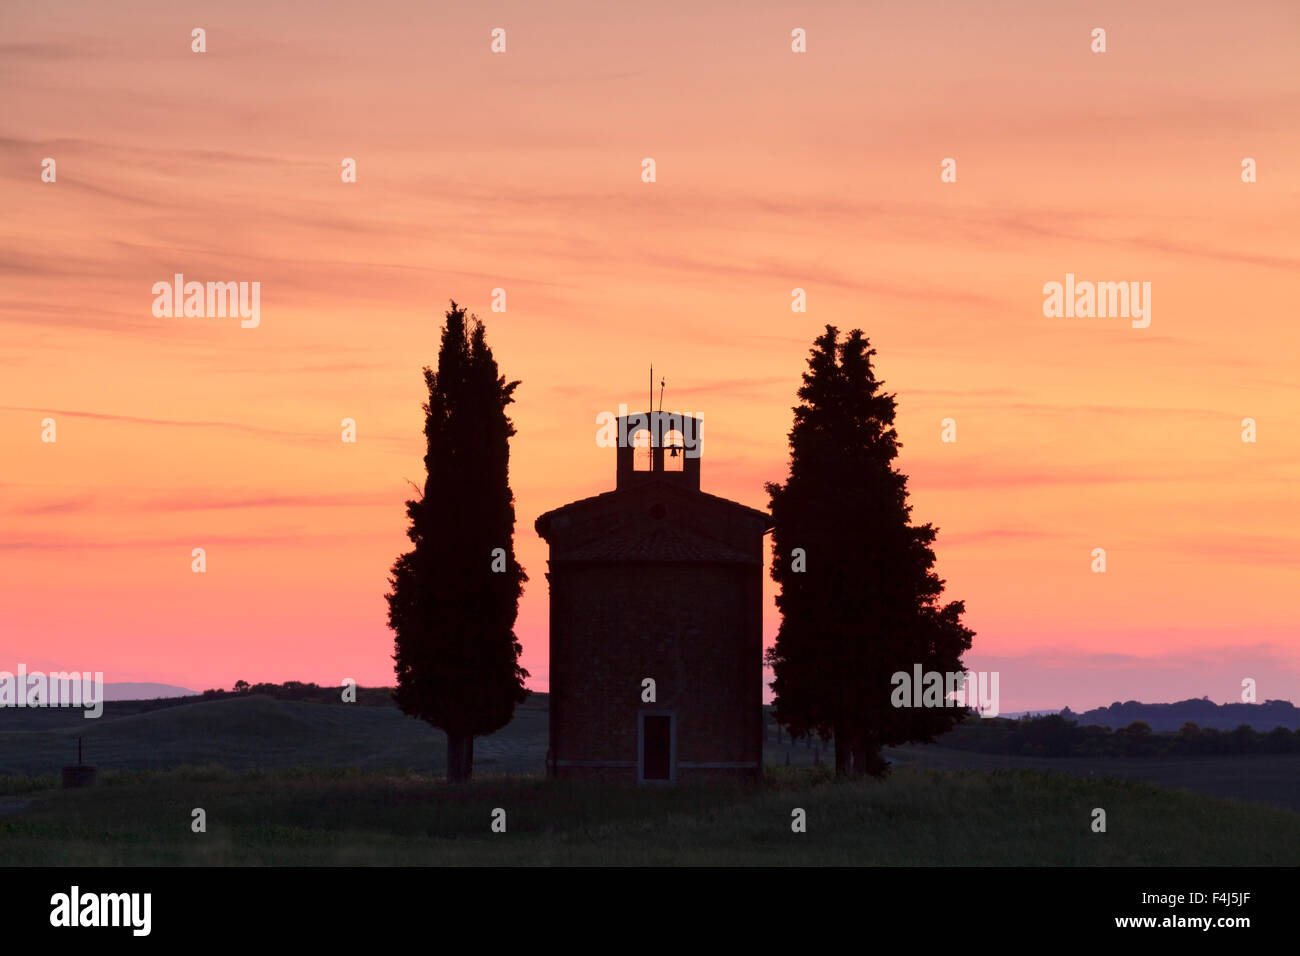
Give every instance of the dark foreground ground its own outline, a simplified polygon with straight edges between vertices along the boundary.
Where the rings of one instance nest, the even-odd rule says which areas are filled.
[[[769,735],[765,786],[653,789],[547,781],[542,777],[547,735],[546,698],[532,698],[502,733],[476,741],[476,781],[452,788],[442,780],[444,735],[386,706],[330,705],[254,696],[153,708],[120,705],[93,722],[67,711],[0,712],[0,864],[814,864],[955,865],[1297,865],[1300,855],[1300,755],[1176,759],[1028,758],[976,753],[935,746],[908,746],[888,752],[896,768],[886,781],[829,781],[828,754]],[[58,789],[58,769],[75,761],[77,735],[83,736],[87,762],[101,768],[96,786],[82,790]],[[1095,809],[1106,812],[1106,832],[1092,830]],[[797,811],[804,811],[806,833],[791,830]],[[206,818],[206,833],[191,828],[198,808]],[[497,810],[504,811],[505,832],[490,829]]]
[[[834,783],[813,769],[772,771],[766,786],[658,789],[568,784],[535,777],[489,777],[458,788],[430,776],[352,771],[234,771],[209,769],[111,774],[91,789],[39,789],[0,797],[13,812],[0,814],[0,864],[134,865],[138,864],[329,865],[405,864],[596,865],[1047,865],[1051,866],[1294,865],[1300,860],[1300,815],[1288,811],[1157,788],[1147,784],[1024,771],[960,772],[901,770],[885,781]],[[1092,832],[1093,810],[1106,810],[1107,832]],[[192,831],[195,809],[203,809],[207,832]],[[791,829],[800,810],[806,820],[806,833]],[[493,819],[504,822],[505,832],[492,832]]]
[[[56,775],[62,765],[76,763],[77,735],[84,736],[86,762],[107,770],[162,770],[186,766],[220,765],[231,770],[296,768],[387,770],[441,775],[445,764],[444,734],[389,707],[317,704],[253,696],[138,710],[147,705],[110,705],[101,719],[87,720],[71,710],[0,710],[0,786],[5,774]],[[931,745],[894,748],[885,753],[898,768],[944,770],[1044,770],[1095,779],[1108,776],[1300,810],[1300,754],[1151,758],[1089,757],[1041,758],[988,754]],[[533,695],[519,708],[512,723],[499,733],[475,741],[475,765],[477,774],[542,774],[547,744],[547,702],[544,695]],[[831,754],[784,739],[778,744],[774,727],[769,735],[765,759],[773,766],[797,768],[834,760]]]

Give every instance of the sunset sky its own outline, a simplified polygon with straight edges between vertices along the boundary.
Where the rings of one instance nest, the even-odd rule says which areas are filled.
[[[0,669],[102,670],[107,681],[161,681],[200,689],[258,680],[393,683],[385,594],[391,562],[408,546],[403,502],[423,479],[422,366],[432,364],[449,298],[479,314],[503,374],[517,380],[511,478],[517,501],[516,551],[529,576],[517,627],[533,689],[547,689],[546,547],[532,528],[539,513],[614,487],[614,451],[595,445],[597,414],[646,404],[648,365],[668,380],[663,407],[704,416],[703,489],[763,509],[763,482],[786,477],[791,408],[812,340],[827,323],[869,335],[880,376],[896,395],[914,519],[937,525],[939,571],[977,636],[967,666],[1001,673],[1001,710],[1185,699],[1239,700],[1242,678],[1256,679],[1259,699],[1300,699],[1300,320],[1300,6],[1283,2],[535,3],[11,2],[0,13]],[[178,273],[188,280],[261,282],[260,326],[244,329],[237,318],[155,318],[151,286]],[[1150,328],[1119,318],[1045,318],[1043,285],[1077,279],[1152,283]],[[765,570],[767,642],[779,624]],[[686,615],[699,595],[665,596],[665,604]],[[207,549],[207,573],[191,573],[194,547]],[[490,52],[492,28],[506,29],[506,53]],[[943,158],[956,159],[957,182],[939,181]],[[1107,52],[1090,51],[1092,28],[1106,29]],[[807,53],[791,52],[792,29],[807,30]],[[807,312],[791,312],[792,288],[807,290]],[[1095,547],[1107,549],[1107,573],[1090,571]],[[507,290],[507,312],[489,311],[495,287]],[[193,28],[206,29],[206,53],[190,52]],[[1258,182],[1242,183],[1244,157],[1256,159]],[[342,443],[340,420],[351,417],[359,441]],[[357,182],[341,182],[340,163],[355,158]],[[957,421],[957,442],[940,442],[946,417]],[[1245,417],[1257,421],[1257,443],[1241,441]],[[56,160],[57,181],[41,182],[43,158]],[[57,442],[40,440],[45,417],[56,420]],[[655,159],[657,182],[642,182],[643,158]]]

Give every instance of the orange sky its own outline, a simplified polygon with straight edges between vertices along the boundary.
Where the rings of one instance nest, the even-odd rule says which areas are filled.
[[[519,557],[530,576],[517,625],[534,688],[546,689],[545,548],[531,527],[538,513],[614,485],[613,451],[594,444],[596,414],[644,404],[648,363],[668,379],[665,407],[704,414],[703,488],[763,508],[762,482],[785,477],[790,409],[811,341],[825,323],[863,328],[879,351],[878,372],[896,393],[915,518],[937,524],[939,568],[977,633],[969,667],[1001,671],[1002,710],[1200,696],[1237,700],[1242,677],[1255,678],[1260,698],[1300,699],[1295,596],[1300,569],[1300,329],[1295,314],[1300,272],[1300,10],[1293,3],[1076,3],[602,4],[250,3],[82,3],[9,3],[0,15],[0,667],[104,670],[106,679],[229,687],[236,679],[392,682],[392,637],[385,624],[388,567],[407,544],[402,502],[422,476],[421,365],[434,363],[443,310],[453,297],[481,315],[503,373],[518,380],[512,467]],[[1045,318],[1042,285],[1065,278],[1152,283],[1152,325],[1135,330],[1125,318]],[[153,317],[151,286],[179,272],[196,281],[260,281],[261,320]],[[1108,573],[1090,572],[1092,548],[1107,548]],[[207,549],[208,573],[191,573],[191,548]],[[507,29],[507,53],[490,53],[490,30]],[[489,312],[492,288],[507,289],[507,313]],[[1242,157],[1258,160],[1258,183],[1241,182]],[[339,441],[343,417],[358,421],[358,443]],[[808,312],[790,311],[791,288],[807,289]],[[790,52],[792,28],[807,30],[808,53]],[[342,158],[357,159],[357,183],[340,182]],[[940,183],[942,158],[957,160],[957,183]],[[942,418],[957,420],[958,442],[940,442]],[[190,52],[192,28],[207,30],[207,53]],[[1258,443],[1240,441],[1244,417],[1258,421]],[[1107,53],[1088,49],[1096,26],[1107,29]],[[42,418],[57,420],[57,443],[41,442]],[[42,158],[57,160],[57,182],[41,182]],[[656,159],[657,182],[641,182],[642,158]]]

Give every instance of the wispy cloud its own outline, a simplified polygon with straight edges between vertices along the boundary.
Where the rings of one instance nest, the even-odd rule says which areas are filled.
[[[983,530],[940,533],[940,537],[944,546],[953,546],[958,547],[1004,541],[1022,541],[1059,540],[1066,536],[1059,533],[1038,529],[992,528]]]
[[[333,432],[317,434],[297,431],[281,430],[235,422],[204,420],[177,420],[77,410],[4,405],[0,407],[0,411],[27,412],[95,420],[167,427],[223,429],[268,437],[301,441],[338,441],[338,435]]]

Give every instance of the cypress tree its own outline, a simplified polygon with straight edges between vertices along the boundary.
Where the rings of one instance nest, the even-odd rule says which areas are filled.
[[[775,646],[769,650],[776,719],[797,735],[834,736],[837,775],[868,773],[882,776],[887,768],[880,749],[908,741],[927,741],[956,724],[965,712],[958,707],[896,708],[891,704],[892,674],[901,671],[912,677],[914,663],[941,673],[962,671],[961,652],[970,648],[973,633],[962,624],[963,602],[938,603],[944,583],[933,571],[936,528],[911,524],[905,476],[893,467],[900,445],[894,425],[896,400],[875,377],[871,359],[876,353],[859,329],[840,342],[838,329],[830,325],[814,344],[798,395],[790,437],[791,461],[786,483],[767,483],[774,524],[772,577],[780,586],[777,603],[782,619]]]
[[[396,702],[404,713],[427,721],[447,733],[447,779],[467,780],[472,774],[474,736],[489,734],[505,726],[528,693],[523,684],[529,673],[519,665],[520,647],[513,630],[525,574],[513,555],[514,501],[508,480],[509,440],[516,432],[505,411],[518,384],[500,376],[481,323],[453,301],[443,329],[437,369],[423,368],[429,400],[424,404],[427,478],[421,499],[406,501],[412,550],[400,556],[391,569],[388,623],[395,633]]]

